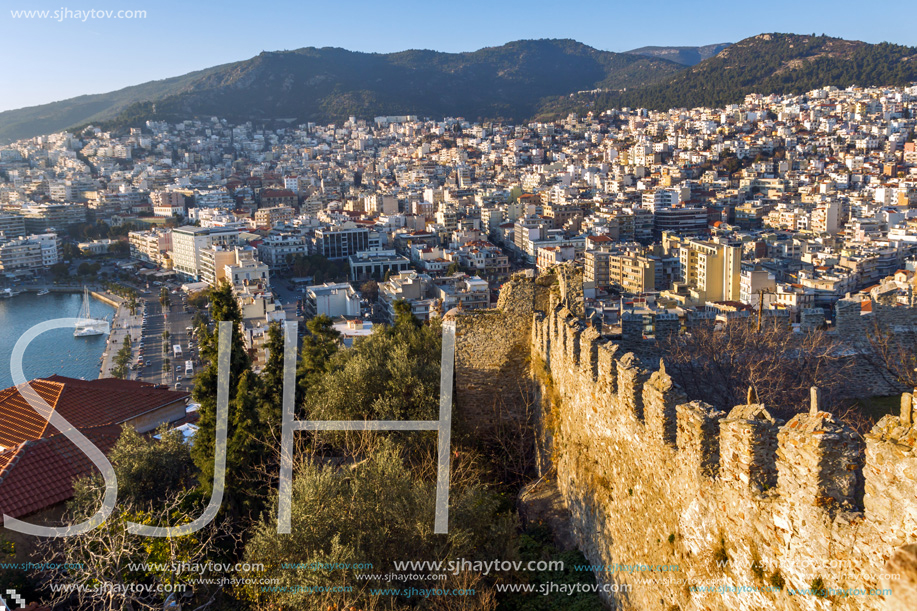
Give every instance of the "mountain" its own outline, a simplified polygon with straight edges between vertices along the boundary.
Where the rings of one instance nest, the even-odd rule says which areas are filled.
[[[888,43],[874,44],[828,37],[773,33],[755,36],[731,45],[720,44],[701,47],[647,47],[626,53],[604,52],[571,40],[524,40],[461,54],[416,50],[387,54],[358,53],[337,48],[305,48],[293,51],[265,52],[251,59],[104,94],[83,96],[50,104],[0,113],[0,142],[47,133],[91,123],[111,128],[141,125],[146,119],[171,120],[216,116],[233,121],[277,122],[288,121],[342,122],[350,116],[365,118],[389,114],[415,114],[425,117],[463,116],[471,120],[487,119],[521,121],[624,106],[658,109],[700,106],[716,107],[741,102],[748,93],[796,94],[824,86],[906,85],[917,80],[917,49]],[[687,67],[668,58],[686,62],[721,49],[717,54]]]
[[[148,119],[182,119],[215,115],[235,121],[269,121],[280,119],[323,122],[344,121],[350,116],[368,117],[387,114],[416,114],[429,117],[462,116],[473,119],[523,120],[535,114],[542,99],[600,88],[615,89],[647,85],[677,73],[683,66],[664,59],[601,51],[572,40],[522,40],[463,54],[416,50],[387,54],[358,53],[337,48],[305,48],[292,51],[265,52],[251,59],[109,93],[75,98],[45,105],[0,113],[0,142],[90,123],[107,122],[113,126],[132,124]]]
[[[688,46],[676,47],[654,46],[647,46],[625,52],[625,53],[669,60],[687,66],[693,66],[716,55],[726,48],[732,45],[732,43],[718,43],[707,45],[694,47]]]
[[[132,104],[143,101],[156,100],[191,87],[193,83],[210,73],[228,69],[236,64],[227,64],[180,76],[146,83],[103,94],[85,95],[61,101],[13,110],[0,112],[0,142],[7,142],[22,138],[61,131],[74,126],[112,118]]]
[[[718,54],[657,83],[625,91],[613,91],[556,98],[543,106],[541,117],[562,116],[568,113],[619,107],[643,107],[653,109],[706,106],[717,107],[741,102],[747,94],[799,94],[813,89],[831,85],[841,88],[852,86],[902,86],[917,81],[917,48],[886,43],[872,44],[829,37],[773,33],[747,38],[726,48]]]

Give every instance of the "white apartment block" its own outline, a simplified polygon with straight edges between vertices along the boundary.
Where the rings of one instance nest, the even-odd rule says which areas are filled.
[[[0,273],[14,273],[18,271],[28,271],[46,268],[57,263],[59,259],[59,241],[56,234],[50,233],[17,238],[0,243]]]
[[[271,234],[264,238],[258,248],[259,258],[272,269],[281,269],[290,265],[294,257],[298,255],[309,255],[309,250],[306,238],[300,235],[284,234]]]
[[[26,233],[24,220],[21,216],[14,214],[0,214],[0,233],[5,239],[24,236]]]
[[[128,234],[132,257],[141,260],[158,264],[165,262],[169,257],[168,253],[172,250],[172,234],[171,230],[151,230],[147,231],[133,231]]]
[[[225,246],[235,246],[238,242],[239,230],[234,228],[200,227],[186,226],[172,230],[172,253],[173,267],[179,274],[195,280],[201,280],[201,255],[202,251],[214,245]]]
[[[681,193],[679,189],[657,189],[643,193],[641,203],[643,208],[655,212],[660,209],[677,207],[681,200]]]

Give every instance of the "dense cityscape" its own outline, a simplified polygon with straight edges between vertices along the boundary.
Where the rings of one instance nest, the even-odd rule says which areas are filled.
[[[600,312],[606,324],[618,324],[621,295],[644,308],[650,333],[654,313],[713,309],[724,315],[759,307],[785,310],[796,324],[822,310],[829,321],[834,304],[850,292],[876,297],[894,292],[893,301],[909,306],[917,235],[911,211],[917,204],[917,150],[913,141],[917,89],[822,89],[801,96],[749,96],[741,106],[656,112],[624,109],[545,125],[472,124],[460,119],[432,121],[409,116],[269,130],[217,120],[148,125],[118,136],[95,129],[31,139],[0,150],[3,244],[0,248],[0,268],[11,283],[63,262],[62,245],[72,243],[69,253],[98,256],[129,244],[132,268],[199,289],[229,279],[245,312],[247,338],[284,315],[270,284],[294,282],[306,290],[305,309],[334,318],[393,320],[393,302],[404,298],[422,321],[456,307],[489,308],[512,271],[528,268],[544,270],[571,260],[584,267],[587,310]],[[103,226],[117,238],[75,240],[73,228]],[[360,293],[366,280],[381,283],[368,296]]]
[[[752,95],[725,108],[612,109],[523,124],[402,116],[354,117],[342,124],[234,124],[220,117],[144,124],[109,131],[93,126],[22,140],[0,149],[0,295],[10,306],[62,294],[84,296],[76,335],[107,335],[96,380],[47,371],[30,388],[110,458],[125,500],[99,532],[40,544],[11,528],[0,531],[11,568],[0,584],[63,609],[558,609],[565,599],[576,609],[906,609],[913,600],[914,557],[891,552],[915,541],[913,389],[917,256],[917,87],[825,87],[797,95]],[[0,508],[5,516],[39,523],[77,523],[93,514],[105,488],[94,467],[11,386],[0,393]],[[435,441],[418,433],[311,431],[298,440],[292,536],[277,532],[284,328],[297,324],[296,418],[335,421],[431,421],[439,408],[447,329],[457,330],[451,521],[448,535],[432,531]],[[122,535],[132,521],[161,526],[201,514],[216,482],[217,339],[220,322],[233,324],[226,493],[219,519],[198,534],[160,546]],[[678,585],[663,587],[641,575],[615,576],[608,562],[635,563],[637,573],[680,572]],[[465,562],[471,567],[494,557],[516,568],[501,575],[410,562]],[[859,563],[841,577],[797,563],[803,557]],[[92,316],[97,299],[116,309],[110,320]],[[754,588],[740,604],[728,588]],[[885,589],[892,567],[905,583]],[[155,584],[160,590],[132,591],[123,584]]]

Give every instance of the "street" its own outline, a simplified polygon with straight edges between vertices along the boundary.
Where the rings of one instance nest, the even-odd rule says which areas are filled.
[[[103,377],[110,376],[113,359],[122,345],[123,339],[130,332],[133,352],[132,364],[134,369],[128,372],[128,379],[136,379],[156,384],[165,384],[173,388],[189,389],[193,383],[185,371],[185,363],[189,360],[194,362],[193,368],[196,373],[199,367],[196,342],[192,342],[188,329],[192,323],[193,314],[184,311],[184,294],[170,294],[173,303],[164,309],[160,304],[158,286],[149,291],[140,291],[139,297],[145,308],[138,309],[134,317],[124,308],[113,324],[109,345],[103,366]],[[173,348],[180,345],[181,356],[176,359]],[[163,370],[163,363],[169,358],[169,370]],[[167,341],[162,337],[165,329],[170,333]],[[143,367],[137,366],[142,359]]]

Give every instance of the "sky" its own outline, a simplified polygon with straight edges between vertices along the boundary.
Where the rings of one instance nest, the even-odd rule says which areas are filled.
[[[762,4],[715,0],[554,0],[377,0],[299,1],[115,0],[0,0],[0,111],[51,102],[89,93],[100,93],[255,56],[262,51],[331,46],[366,52],[390,52],[414,48],[453,52],[470,51],[519,39],[542,38],[571,38],[605,51],[624,51],[647,45],[688,46],[735,41],[764,32],[817,33],[874,43],[885,41],[917,47],[917,2],[903,2],[874,11],[860,0],[770,0]],[[77,15],[77,11],[145,11],[145,17],[128,19]],[[52,11],[49,18],[14,17],[14,11]]]

